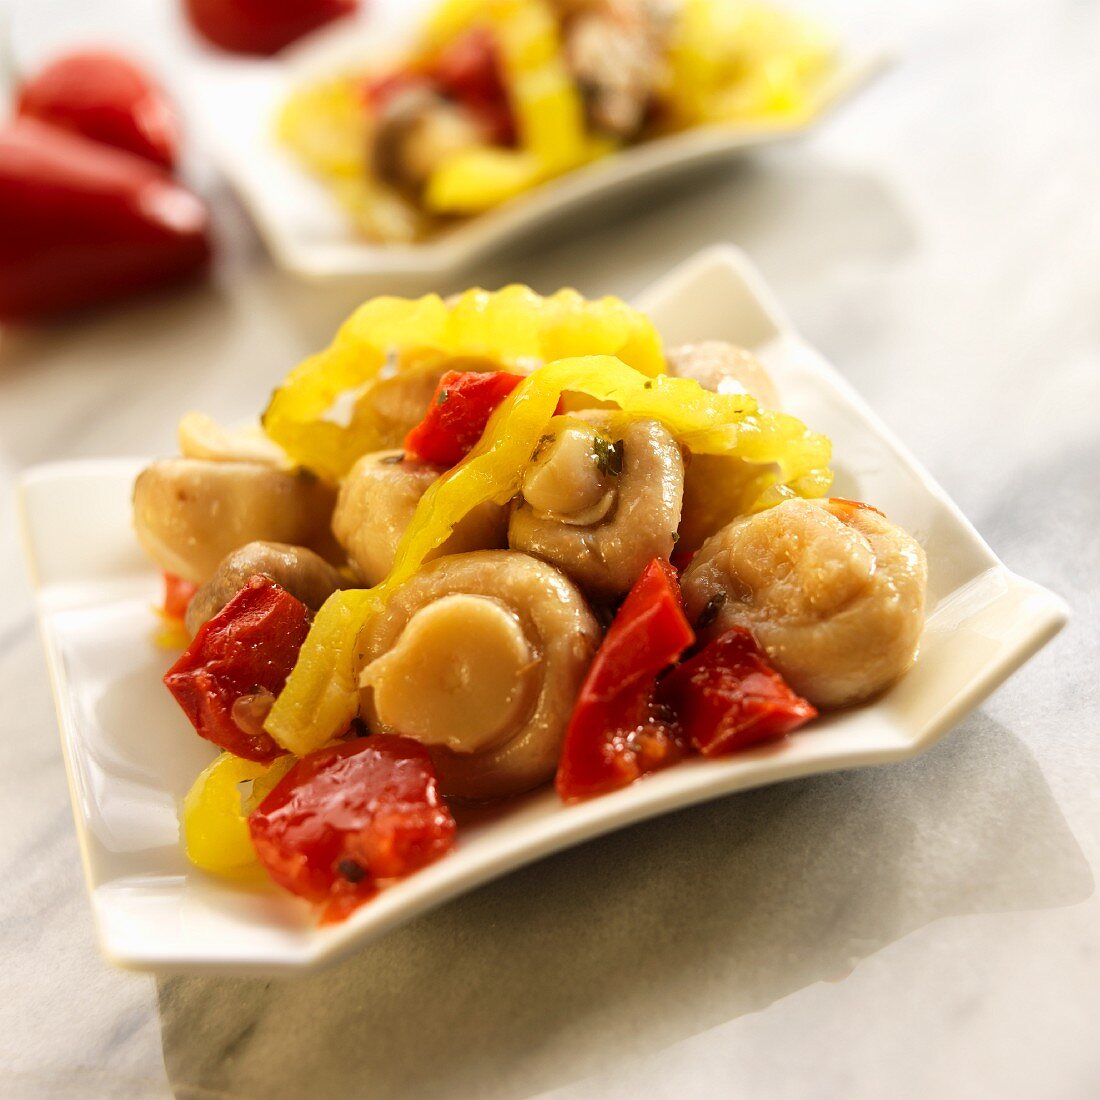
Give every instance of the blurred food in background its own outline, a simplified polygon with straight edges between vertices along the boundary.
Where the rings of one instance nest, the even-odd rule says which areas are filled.
[[[445,0],[429,18],[409,51],[382,64],[304,85],[286,102],[278,120],[279,137],[306,167],[326,181],[366,238],[395,243],[424,239],[457,218],[481,213],[547,180],[633,144],[694,127],[715,124],[796,126],[812,113],[835,56],[832,43],[817,27],[765,5],[727,0]]]
[[[54,61],[20,88],[16,108],[18,115],[38,119],[146,158],[170,171],[174,168],[180,142],[179,122],[174,111],[159,86],[139,67],[123,56],[106,50],[85,50],[70,53]]]
[[[227,51],[246,54],[271,55],[307,33],[337,18],[355,12],[359,0],[184,0],[184,6],[191,25],[210,43]]]
[[[173,109],[155,82],[140,67],[114,52],[81,49],[56,60],[24,83],[17,96],[16,118],[0,126],[0,323],[39,319],[150,290],[193,277],[205,270],[211,255],[208,212],[202,200],[169,175],[179,156],[179,128]]]

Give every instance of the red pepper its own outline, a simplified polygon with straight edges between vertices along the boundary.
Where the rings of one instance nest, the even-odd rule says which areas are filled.
[[[473,28],[444,46],[431,69],[432,75],[444,93],[466,106],[485,126],[489,140],[499,144],[512,144],[515,138],[515,122],[502,76],[498,53],[492,33],[487,28]]]
[[[182,621],[185,617],[188,606],[198,587],[193,583],[170,573],[164,572],[163,577],[165,594],[163,604],[163,610],[165,615]]]
[[[663,678],[657,697],[676,714],[682,730],[698,751],[710,757],[725,754],[784,736],[816,716],[816,708],[795,693],[768,663],[749,630],[737,627],[719,637]]]
[[[219,613],[202,626],[187,649],[164,677],[164,682],[201,737],[242,758],[262,762],[270,762],[285,751],[263,729],[263,721],[293,667],[309,629],[309,609],[274,582],[263,575],[254,575]]]
[[[675,762],[683,754],[683,745],[669,713],[663,709],[656,695],[657,679],[695,639],[685,616],[675,571],[664,560],[656,559],[648,565],[624,601],[594,659],[583,684],[566,733],[556,778],[556,787],[563,800],[575,800],[626,786],[642,775]]]
[[[162,91],[143,70],[121,55],[106,51],[89,50],[71,53],[55,60],[22,87],[17,100],[17,114],[52,124],[148,159],[170,171],[175,164],[180,138],[178,121]]]
[[[207,212],[201,201],[145,159],[25,117],[0,130],[0,321],[19,321],[53,314],[157,287],[192,276],[206,268],[210,255]]]
[[[410,455],[426,462],[450,468],[460,462],[480,439],[493,412],[523,380],[521,376],[503,372],[464,372],[448,371],[440,380],[424,419],[407,434],[404,447]]]
[[[407,738],[375,735],[314,751],[298,761],[249,817],[249,829],[258,857],[277,884],[322,907],[322,922],[339,921],[375,894],[383,883],[402,878],[439,858],[452,847],[456,824],[439,791],[429,755],[424,746]]]
[[[273,54],[305,34],[331,21],[354,12],[358,6],[358,0],[183,0],[190,23],[207,41],[227,51],[265,56]]]

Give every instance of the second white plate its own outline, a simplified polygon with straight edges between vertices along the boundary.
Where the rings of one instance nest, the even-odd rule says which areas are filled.
[[[533,230],[613,194],[651,183],[669,175],[734,157],[754,147],[796,136],[806,131],[843,100],[865,85],[886,64],[883,54],[843,58],[823,90],[818,113],[800,125],[707,126],[646,142],[574,171],[423,243],[403,246],[374,244],[363,239],[323,184],[308,174],[274,137],[274,121],[281,104],[305,77],[342,72],[400,48],[425,4],[382,0],[372,5],[367,25],[339,23],[275,58],[257,61],[207,53],[197,60],[183,87],[215,158],[249,210],[276,261],[287,270],[308,278],[356,276],[368,287],[399,277],[407,292],[465,270],[485,254]]]

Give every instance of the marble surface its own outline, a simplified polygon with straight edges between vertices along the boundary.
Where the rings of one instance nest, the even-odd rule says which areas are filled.
[[[0,352],[0,1096],[69,1098],[551,1097],[561,1100],[628,1097],[1087,1098],[1100,1094],[1100,910],[1093,875],[1100,862],[1100,742],[1097,719],[1100,411],[1100,151],[1095,120],[1100,103],[1100,5],[1085,1],[833,0],[815,6],[844,29],[897,47],[894,71],[811,140],[714,172],[495,258],[476,273],[487,286],[519,277],[546,291],[568,282],[587,292],[633,293],[673,263],[717,238],[747,247],[805,334],[839,366],[941,481],[1010,566],[1065,595],[1077,613],[1069,629],[929,754],[903,766],[786,784],[664,818],[538,864],[428,915],[333,970],[295,982],[154,978],[109,969],[94,946],[47,685],[20,558],[11,488],[19,469],[50,459],[168,451],[177,413],[194,406],[231,418],[250,414],[276,377],[325,338],[358,297],[354,286],[304,287],[273,271],[242,215],[195,148],[192,169],[214,204],[224,250],[211,286],[45,331],[3,334]],[[184,49],[169,5],[143,0],[86,5],[42,0],[16,38],[17,61],[83,34],[129,42],[172,68]]]

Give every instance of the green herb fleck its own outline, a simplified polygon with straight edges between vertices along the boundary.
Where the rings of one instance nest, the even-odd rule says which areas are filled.
[[[724,591],[720,591],[710,598],[698,618],[695,629],[701,630],[711,625],[717,618],[728,597]]]
[[[366,876],[367,872],[365,868],[356,861],[349,859],[341,859],[337,864],[337,870],[343,878],[352,883],[358,883]]]
[[[594,441],[594,456],[597,467],[602,474],[616,477],[621,474],[623,466],[623,444],[621,440],[613,442],[602,436],[597,436]]]
[[[449,400],[450,394],[449,389],[445,388],[441,391],[436,403],[440,406],[444,405]]]
[[[532,463],[538,461],[546,448],[553,444],[555,437],[553,434],[546,434],[540,437],[532,454],[531,459]]]

